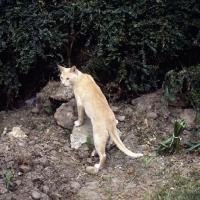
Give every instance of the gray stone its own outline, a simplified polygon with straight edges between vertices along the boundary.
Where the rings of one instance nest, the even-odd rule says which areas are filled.
[[[66,146],[63,147],[63,149],[65,152],[72,151],[72,149],[70,147],[66,145]]]
[[[191,130],[194,126],[195,125],[196,111],[193,109],[184,109],[183,113],[181,113],[180,118],[183,119],[186,124],[186,129]]]
[[[87,163],[92,164],[92,159],[90,158],[85,159],[87,160]]]
[[[111,106],[111,110],[115,113],[119,111],[119,108],[116,106]]]
[[[118,116],[117,119],[122,122],[123,121],[125,120],[125,116]]]
[[[97,182],[86,182],[85,186],[80,189],[78,193],[78,196],[80,196],[80,199],[87,200],[100,200],[105,199],[102,196],[101,191],[100,193],[99,183]]]
[[[0,179],[0,184],[5,184],[4,180],[2,179]]]
[[[0,187],[0,195],[2,195],[6,193],[7,191],[7,189],[5,187],[1,186]]]
[[[23,164],[19,166],[19,169],[24,173],[26,173],[30,171],[31,169],[31,167],[27,165],[23,165]]]
[[[71,182],[70,187],[73,193],[75,193],[79,191],[81,187],[80,183],[76,182]]]
[[[73,129],[74,123],[74,122],[77,118],[76,104],[75,99],[73,99],[68,102],[69,103],[64,103],[57,109],[55,114],[54,115],[55,118],[58,124],[64,128],[71,130]]]
[[[157,113],[153,112],[148,112],[147,114],[147,118],[154,119],[156,119],[158,117]]]
[[[133,113],[133,109],[131,107],[127,107],[126,109],[125,107],[124,113],[127,114],[132,114]]]
[[[40,199],[41,195],[39,192],[35,191],[33,191],[31,195],[33,199]]]
[[[44,156],[40,158],[36,161],[43,166],[45,166],[47,164],[47,160],[46,156]]]
[[[86,168],[86,172],[90,174],[97,174],[99,171],[99,169],[91,166],[87,166]]]
[[[17,186],[21,185],[22,181],[20,180],[16,180],[16,182]]]
[[[65,87],[61,85],[60,86],[60,82],[59,85],[56,90],[54,90],[50,96],[50,98],[64,102],[67,102],[71,100],[74,96],[73,90],[72,87]]]
[[[49,196],[46,194],[42,193],[41,196],[41,198],[39,199],[44,200],[50,200]]]
[[[70,136],[71,148],[78,149],[83,144],[87,143],[87,137],[90,137],[93,144],[93,134],[91,120],[88,118],[86,118],[84,122],[81,126],[77,127],[75,125],[72,131],[72,134]],[[111,139],[110,140],[107,144],[107,149],[110,149],[114,144],[113,140]],[[118,135],[119,135],[120,138],[122,134],[119,130],[120,129],[116,129]]]
[[[36,108],[35,106],[32,110],[33,113],[40,113],[43,109],[44,107],[48,107],[52,104],[51,103],[50,99],[56,100],[64,102],[67,102],[71,100],[74,96],[73,92],[72,87],[65,87],[60,84],[60,82],[53,81],[49,81],[47,85],[40,91],[42,92],[37,93],[36,98]]]
[[[49,187],[45,185],[42,187],[43,192],[46,194],[48,194],[49,191]]]

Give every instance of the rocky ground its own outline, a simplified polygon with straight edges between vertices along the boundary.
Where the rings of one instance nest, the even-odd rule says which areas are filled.
[[[198,154],[184,154],[182,149],[180,155],[171,155],[165,156],[157,155],[153,148],[173,134],[173,120],[183,118],[187,125],[187,129],[183,132],[181,143],[192,139],[193,130],[199,130],[199,116],[194,110],[190,109],[175,107],[169,107],[167,110],[163,105],[161,99],[161,91],[143,96],[132,101],[132,104],[127,104],[122,102],[111,106],[116,116],[120,121],[117,127],[123,133],[122,140],[127,147],[134,152],[140,152],[144,153],[144,157],[137,159],[133,159],[125,155],[119,150],[115,146],[107,151],[107,161],[105,167],[97,174],[90,174],[86,172],[86,166],[92,166],[98,162],[98,157],[90,157],[92,148],[81,148],[77,150],[72,149],[70,145],[70,137],[71,131],[59,126],[54,118],[54,116],[44,112],[37,114],[31,112],[32,108],[26,106],[14,111],[0,112],[0,199],[5,200],[26,200],[30,199],[53,200],[77,199],[84,200],[105,200],[110,199],[135,200],[144,199],[151,192],[155,191],[156,185],[164,183],[173,172],[179,171],[182,176],[186,176],[192,171],[199,171],[200,167],[199,163],[200,159]],[[17,138],[8,133],[13,130],[13,127],[20,127],[20,137]]]

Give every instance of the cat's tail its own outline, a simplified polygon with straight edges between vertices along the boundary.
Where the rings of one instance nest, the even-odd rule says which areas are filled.
[[[134,153],[125,147],[125,146],[119,137],[116,131],[116,126],[115,128],[111,128],[113,129],[109,131],[109,134],[116,145],[119,149],[127,155],[134,158],[138,158],[143,156],[143,154],[141,153]]]

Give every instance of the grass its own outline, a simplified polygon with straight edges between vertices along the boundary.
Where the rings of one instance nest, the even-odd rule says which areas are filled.
[[[86,140],[87,146],[89,151],[92,151],[93,145],[92,144],[92,140],[90,136],[87,136]]]
[[[10,182],[12,175],[11,171],[9,170],[8,170],[5,175],[6,181],[5,179],[6,183],[6,188],[9,193],[10,190]]]
[[[159,183],[156,187],[156,191],[147,193],[143,196],[143,200],[191,200],[199,200],[200,198],[200,173],[198,170],[194,170],[186,177],[181,176],[180,172],[174,172],[167,181],[162,184]]]

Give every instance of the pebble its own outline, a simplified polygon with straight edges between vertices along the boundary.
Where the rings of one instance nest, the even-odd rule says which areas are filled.
[[[86,168],[86,172],[90,174],[97,174],[99,171],[99,169],[91,166],[87,166]]]
[[[127,107],[126,109],[125,107],[124,113],[128,114],[132,114],[133,113],[133,109],[129,107]]]
[[[125,120],[125,116],[119,116],[117,119],[122,122],[123,121]]]
[[[26,173],[30,171],[31,169],[31,167],[27,165],[20,165],[19,168],[23,173]]]
[[[47,164],[47,160],[46,156],[41,157],[43,158],[38,159],[38,162],[43,166],[45,166]]]
[[[2,179],[0,179],[0,184],[5,184],[4,180]]]
[[[50,200],[49,196],[46,194],[42,193],[41,198],[39,199],[44,200]]]
[[[56,156],[57,152],[56,150],[53,150],[49,153],[53,156]]]
[[[49,191],[49,187],[45,185],[42,187],[43,192],[46,194],[48,194]]]
[[[20,180],[16,180],[16,182],[17,186],[21,185],[22,181]]]
[[[34,107],[31,111],[31,112],[36,114],[40,112],[42,110],[37,107]]]
[[[34,141],[29,141],[29,143],[28,141],[29,145],[32,145],[30,146],[35,145],[36,142]]]
[[[78,189],[79,191],[81,187],[80,183],[76,182],[71,182],[71,185],[70,186],[72,190],[72,192],[76,193],[77,191],[78,193]]]
[[[118,112],[119,110],[119,108],[115,106],[111,106],[112,111],[114,112]]]
[[[68,146],[64,146],[63,149],[65,152],[72,151],[72,149]]]
[[[92,164],[92,159],[91,158],[87,158],[87,163]]]
[[[0,195],[2,195],[6,193],[7,193],[7,189],[4,187],[0,186]]]
[[[39,192],[35,191],[33,191],[31,195],[33,199],[40,199],[41,195]]]

